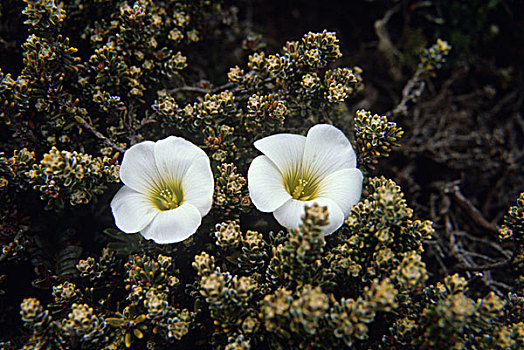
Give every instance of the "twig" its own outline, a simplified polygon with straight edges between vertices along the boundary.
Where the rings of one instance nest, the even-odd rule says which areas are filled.
[[[211,90],[202,88],[191,86],[183,86],[175,88],[167,91],[167,93],[172,94],[174,93],[183,91],[188,92],[196,92],[205,94],[211,92],[209,91]]]
[[[488,263],[494,263],[497,261],[496,260],[486,255],[467,250],[460,248],[461,249],[457,249],[457,250],[459,253],[472,258],[477,258],[482,259]]]
[[[195,92],[204,94],[211,93],[215,93],[229,88],[235,85],[232,83],[228,83],[217,87],[213,89],[208,89],[192,86],[183,86],[175,88],[168,90],[167,91],[168,94],[171,94],[184,91],[185,92]]]
[[[378,38],[379,38],[378,49],[385,57],[389,65],[390,71],[393,76],[395,80],[400,80],[402,75],[399,68],[395,64],[398,59],[401,55],[398,49],[394,45],[391,40],[387,29],[387,25],[392,16],[400,10],[400,5],[396,5],[388,10],[385,14],[383,18],[379,19],[374,22],[374,26],[375,32]]]
[[[508,260],[500,261],[490,264],[483,265],[477,266],[472,266],[458,265],[457,268],[466,271],[484,271],[489,270],[506,267],[515,266],[524,263],[524,259],[522,259],[515,261],[511,261],[514,259],[510,259]]]
[[[474,242],[484,244],[489,246],[508,259],[511,257],[511,254],[506,251],[498,244],[488,239],[483,238],[479,237],[476,237],[464,231],[457,231],[459,230],[455,231],[455,235],[459,237],[463,237],[468,239]]]
[[[494,280],[490,280],[486,285],[488,287],[494,289],[499,295],[503,295],[506,293],[502,293],[498,288],[495,287],[500,287],[505,289],[506,291],[510,291],[514,289],[513,287],[509,285],[499,281]]]
[[[422,93],[424,91],[425,85],[424,81],[421,78],[426,69],[420,64],[414,74],[406,84],[402,92],[402,99],[398,105],[394,108],[391,114],[396,115],[401,115],[406,116],[408,111],[407,106],[407,102],[415,101]]]
[[[449,187],[444,190],[448,193],[451,193],[456,201],[479,226],[493,233],[498,234],[499,230],[497,226],[493,224],[486,220],[478,209],[460,192],[459,186],[455,184],[455,185]]]
[[[127,131],[128,131],[126,135],[131,145],[133,145],[139,141],[137,136],[137,132],[136,125],[134,118],[134,105],[130,102],[127,107],[126,109],[128,118],[128,122],[126,126]]]
[[[435,238],[438,240],[431,240],[425,241],[423,242],[434,249],[429,250],[428,253],[429,254],[435,257],[435,258],[439,264],[445,275],[449,275],[449,271],[445,264],[443,259],[447,258],[442,249],[441,244],[439,241],[440,239],[437,232],[435,232]]]
[[[122,153],[126,151],[121,147],[112,142],[109,138],[106,137],[92,126],[92,125],[88,124],[85,120],[80,118],[75,118],[76,122],[82,126],[84,128],[88,130],[101,140],[106,144],[116,150]]]
[[[437,95],[429,100],[424,102],[421,102],[420,105],[423,109],[428,109],[437,107],[441,105],[445,101],[446,97],[450,95],[449,91],[452,85],[460,78],[464,77],[469,70],[465,65],[464,67],[460,67],[457,71],[453,72],[451,76],[443,83],[441,88]]]

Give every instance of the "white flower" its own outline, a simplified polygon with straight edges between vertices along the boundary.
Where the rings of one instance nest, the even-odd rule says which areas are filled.
[[[120,169],[120,178],[124,185],[116,194],[111,202],[111,206],[116,225],[121,230],[127,233],[139,232],[147,239],[151,239],[158,243],[165,244],[183,241],[193,234],[201,224],[201,218],[209,212],[212,202],[214,182],[209,160],[205,152],[190,142],[182,138],[171,136],[158,142],[146,141],[134,145],[126,151]]]
[[[272,212],[277,221],[283,226],[289,228],[297,228],[301,223],[301,218],[305,213],[305,205],[309,206],[316,202],[320,205],[328,207],[329,223],[324,229],[324,234],[330,234],[340,227],[349,214],[351,206],[359,201],[361,195],[363,176],[360,170],[356,168],[356,155],[349,141],[339,129],[327,124],[319,124],[310,129],[306,137],[294,134],[277,134],[266,137],[255,142],[254,146],[264,154],[254,159],[248,171],[248,186],[252,202],[261,212]]]

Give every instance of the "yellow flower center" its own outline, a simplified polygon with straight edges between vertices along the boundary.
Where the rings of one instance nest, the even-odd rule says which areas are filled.
[[[284,176],[284,185],[286,190],[295,200],[308,201],[313,199],[318,196],[319,185],[319,181],[316,177],[302,171],[292,171],[292,172]]]
[[[176,208],[182,204],[183,200],[183,193],[182,189],[180,185],[173,185],[171,186],[167,186],[164,188],[153,194],[153,202],[158,209],[162,211],[170,210]]]
[[[298,200],[299,199],[304,195],[306,187],[308,183],[308,181],[303,179],[299,179],[298,182],[299,182],[291,194],[292,194],[293,198]]]

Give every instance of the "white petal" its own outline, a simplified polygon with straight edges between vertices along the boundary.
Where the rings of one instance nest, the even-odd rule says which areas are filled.
[[[282,175],[279,170],[273,162],[266,156],[261,156],[255,157],[250,166],[248,172],[248,186],[250,198],[257,209],[263,212],[271,212],[283,205],[288,200],[293,197],[285,190]]]
[[[326,175],[345,168],[356,168],[356,155],[349,141],[343,133],[335,127],[327,124],[318,124],[311,128],[308,132],[304,149],[303,166],[310,170],[312,173],[321,178]]]
[[[306,138],[301,135],[281,133],[269,136],[259,140],[254,143],[254,146],[268,157],[277,167],[282,173],[287,173],[292,169],[296,169],[301,163],[304,151],[304,146],[306,142]]]
[[[336,203],[327,198],[317,198],[309,201],[300,201],[295,199],[291,199],[282,206],[276,210],[273,214],[280,225],[289,228],[298,228],[302,223],[302,218],[306,212],[305,207],[313,205],[315,203],[323,207],[327,206],[329,215],[329,224],[323,227],[322,230],[327,236],[332,233],[344,223],[344,215]]]
[[[147,196],[134,190],[124,185],[115,195],[111,202],[111,207],[114,218],[117,227],[124,232],[129,233],[137,233],[150,223],[159,212],[153,205]]]
[[[290,199],[272,213],[279,224],[287,228],[297,228],[302,221],[301,217],[305,214],[304,207],[307,202],[291,199]]]
[[[320,188],[318,196],[328,198],[332,200],[337,204],[344,214],[344,219],[348,216],[352,205],[358,202],[361,196],[363,176],[360,170],[356,168],[352,168],[350,169],[342,169],[328,175],[324,178],[320,184]]]
[[[202,158],[208,159],[206,153],[194,144],[180,137],[171,136],[165,139],[157,141],[154,148],[156,164],[160,173],[164,180],[170,183],[179,183],[195,160]]]
[[[122,163],[120,167],[120,179],[125,185],[141,193],[149,193],[151,189],[161,184],[161,177],[158,171],[156,164],[154,151],[155,143],[151,141],[145,141],[134,145],[125,152]]]
[[[191,204],[197,208],[202,216],[206,215],[209,211],[212,205],[214,185],[213,176],[210,165],[209,158],[205,157],[205,158],[200,157],[194,160],[193,163],[187,171],[182,181],[182,186],[184,194],[183,202]]]
[[[342,225],[344,221],[344,216],[341,210],[335,202],[327,198],[318,198],[310,201],[301,201],[293,199],[288,200],[284,205],[279,208],[273,213],[276,220],[283,226],[287,228],[298,228],[302,222],[302,218],[305,214],[305,206],[310,206],[315,203],[319,204],[319,205],[328,207],[329,219],[329,224],[321,229],[327,235],[332,233]]]
[[[194,206],[188,203],[185,203],[174,209],[166,211],[160,211],[156,217],[151,222],[148,226],[141,230],[141,234],[147,239],[151,239],[157,243],[162,244],[168,244],[183,241],[192,235],[200,225],[201,221],[201,216],[199,210]]]

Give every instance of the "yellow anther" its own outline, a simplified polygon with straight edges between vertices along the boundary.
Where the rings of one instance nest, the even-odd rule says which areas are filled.
[[[156,199],[160,210],[170,210],[178,207],[181,203],[181,201],[177,196],[175,192],[169,189],[162,189],[158,194]]]
[[[303,179],[299,179],[298,182],[299,183],[295,188],[292,193],[292,197],[297,200],[301,198],[304,194],[308,181],[307,181]]]

